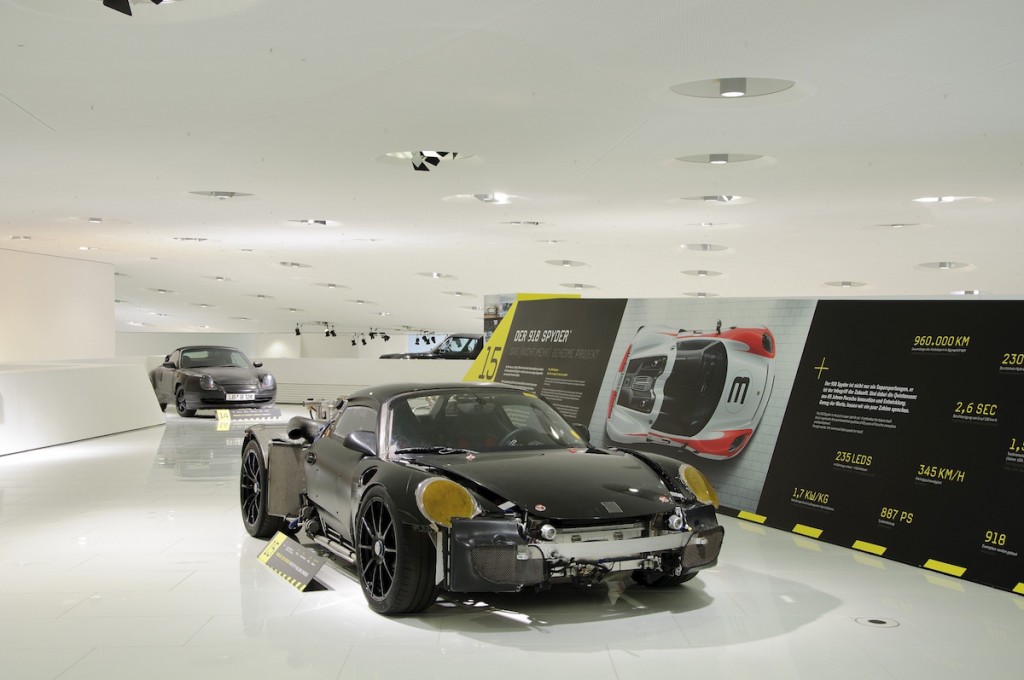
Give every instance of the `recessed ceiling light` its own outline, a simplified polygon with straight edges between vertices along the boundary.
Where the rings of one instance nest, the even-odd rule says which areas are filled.
[[[951,291],[951,295],[966,296],[978,296],[983,294],[983,291],[975,289],[973,290],[965,290]]]
[[[347,288],[347,286],[330,282],[324,282],[320,283],[313,284],[317,286],[324,287],[332,290],[342,288]]]
[[[713,195],[704,195],[688,196],[669,200],[669,203],[694,202],[699,202],[708,205],[716,205],[720,206],[744,204],[753,202],[753,198],[729,194],[715,194]]]
[[[172,240],[183,242],[203,242],[209,240],[205,237],[172,237]]]
[[[135,327],[140,327],[148,325],[142,322],[134,321],[128,321],[127,325]]]
[[[492,193],[483,193],[473,194],[474,198],[483,203],[498,204],[508,204],[516,196],[500,192],[494,192]]]
[[[590,284],[582,283],[561,283],[560,286],[574,289],[578,290],[589,289],[595,289],[598,287]]]
[[[88,217],[88,222],[92,224],[101,224],[104,220],[100,217],[90,217],[89,219]]]
[[[895,223],[884,223],[871,225],[867,228],[874,229],[899,230],[922,226],[918,223],[899,222]]]
[[[80,251],[90,251],[97,250],[97,248],[91,246],[83,245],[78,247],[79,252]]]
[[[724,99],[746,98],[764,96],[788,90],[796,84],[792,81],[779,79],[743,77],[729,77],[688,82],[674,85],[669,88],[674,93],[690,97]]]
[[[378,311],[378,316],[384,317],[391,316],[391,312],[383,311],[379,312]]]
[[[348,301],[358,305],[375,305],[376,303],[371,301],[360,299],[350,299]]]
[[[717,293],[713,293],[700,291],[694,292],[686,292],[683,294],[689,297],[704,298],[716,297],[719,295]]]
[[[217,200],[224,200],[252,196],[253,194],[249,193],[229,191],[190,191],[189,193],[197,196],[213,198]]]
[[[690,244],[685,244],[681,245],[682,249],[700,252],[720,252],[728,249],[728,247],[723,245],[707,243],[694,243]]]
[[[930,262],[922,263],[918,266],[922,268],[944,271],[967,268],[969,265],[966,263],[950,261],[938,261],[934,262]]]
[[[452,275],[438,272],[418,272],[416,275],[433,279],[450,279],[457,278]]]
[[[26,241],[32,240],[32,237],[27,235],[13,235],[9,237],[10,240],[17,241],[21,240]]]
[[[524,197],[518,195],[501,192],[491,192],[489,193],[461,194],[446,196],[442,199],[446,202],[467,203],[471,203],[480,202],[492,205],[504,205],[516,202],[526,201]]]
[[[443,291],[443,294],[458,297],[473,296],[474,294],[469,292],[459,291]]]
[[[689,163],[702,164],[721,165],[753,161],[762,158],[763,155],[730,153],[711,153],[709,154],[700,154],[678,157],[677,156],[676,160]]]
[[[214,305],[207,303],[190,303],[194,306],[197,306],[206,309],[214,307]]]
[[[825,282],[825,285],[830,286],[843,288],[847,288],[862,287],[868,285],[864,282],[855,281],[847,280],[841,281],[833,281]]]
[[[545,263],[553,266],[559,266],[564,268],[587,267],[587,263],[581,261],[567,260],[564,259],[560,260],[546,260]]]
[[[962,196],[945,195],[941,196],[926,196],[913,199],[914,202],[923,203],[940,203],[944,204],[949,203],[973,199],[982,201],[983,202],[990,200],[975,196]]]
[[[558,239],[541,239],[536,242],[548,245],[552,245],[559,244],[567,242],[566,241]]]
[[[252,321],[253,320],[249,317],[240,316],[231,317],[232,320],[247,321],[245,322]]]
[[[173,294],[174,292],[173,290],[165,289],[161,288],[153,289],[151,288],[146,290],[160,294]]]
[[[260,293],[258,294],[247,294],[248,297],[253,297],[259,299],[274,299],[274,296],[268,294],[264,294]]]
[[[281,261],[279,265],[294,269],[303,268],[311,268],[312,265],[297,262]]]
[[[198,328],[203,329],[207,329],[210,327],[207,325],[199,325]]]
[[[294,220],[288,220],[288,223],[297,226],[330,227],[341,226],[340,222],[334,220],[322,219],[296,219]]]
[[[722,273],[717,271],[701,269],[696,270],[685,270],[681,272],[686,275],[699,277],[704,278],[709,277],[713,277],[721,275]]]

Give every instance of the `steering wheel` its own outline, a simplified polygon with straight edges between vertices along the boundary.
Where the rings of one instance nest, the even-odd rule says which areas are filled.
[[[499,442],[498,446],[502,448],[510,446],[527,446],[535,444],[550,444],[552,439],[538,430],[528,427],[519,427],[507,433]]]

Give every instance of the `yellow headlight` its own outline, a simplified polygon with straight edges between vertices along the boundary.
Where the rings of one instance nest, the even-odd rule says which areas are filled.
[[[680,477],[699,500],[705,503],[709,503],[718,509],[719,503],[717,493],[707,478],[696,468],[688,464],[681,464],[679,470]]]
[[[458,484],[449,480],[435,477],[425,480],[418,485],[416,492],[417,506],[423,515],[432,522],[443,527],[450,528],[452,518],[469,518],[479,514],[479,508],[471,494],[464,488]]]

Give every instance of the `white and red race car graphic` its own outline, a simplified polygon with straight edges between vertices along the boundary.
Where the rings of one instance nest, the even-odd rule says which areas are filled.
[[[734,327],[722,331],[720,321],[715,332],[688,331],[664,327],[643,326],[639,329],[623,357],[609,403],[606,432],[617,443],[651,443],[677,447],[706,458],[722,460],[736,456],[746,446],[765,411],[774,381],[775,338],[767,327]]]

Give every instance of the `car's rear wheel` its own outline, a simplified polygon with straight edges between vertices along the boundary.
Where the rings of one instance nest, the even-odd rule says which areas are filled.
[[[179,387],[176,391],[175,396],[175,405],[177,413],[182,417],[193,417],[196,413],[196,409],[188,409],[185,397],[185,393],[183,387]]]
[[[692,572],[678,575],[648,570],[635,570],[632,575],[632,579],[638,584],[646,587],[661,588],[677,586],[694,578],[698,572]]]
[[[375,487],[366,494],[359,508],[355,530],[357,567],[364,595],[371,609],[385,615],[411,614],[424,610],[435,601],[434,567],[435,549],[429,535],[414,530],[396,518],[393,503],[384,488]]]
[[[240,478],[240,502],[242,519],[248,533],[255,538],[268,538],[284,527],[284,521],[281,517],[269,515],[267,511],[267,468],[259,444],[255,441],[250,441],[243,450]]]

